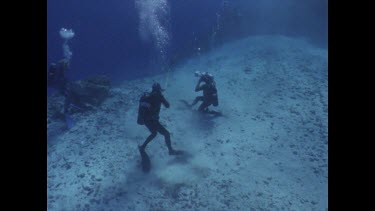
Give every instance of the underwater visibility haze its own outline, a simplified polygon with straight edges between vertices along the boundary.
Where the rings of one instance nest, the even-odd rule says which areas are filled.
[[[328,210],[328,0],[109,0],[87,1],[61,0],[47,0],[47,210]]]

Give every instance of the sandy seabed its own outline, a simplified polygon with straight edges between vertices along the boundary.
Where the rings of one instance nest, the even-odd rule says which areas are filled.
[[[257,36],[235,41],[198,57],[190,59],[169,73],[167,87],[164,95],[171,105],[169,109],[162,108],[160,120],[171,133],[172,146],[187,151],[185,156],[177,157],[169,156],[163,137],[159,135],[149,144],[146,150],[152,161],[152,171],[146,175],[140,169],[140,157],[137,146],[143,142],[149,134],[147,128],[136,123],[139,96],[149,90],[154,81],[166,85],[166,74],[134,81],[124,81],[122,85],[112,88],[110,97],[99,107],[92,111],[72,116],[76,120],[74,127],[48,142],[47,169],[47,210],[220,210],[328,210],[328,53],[326,49],[317,48],[304,40],[280,36]],[[214,118],[204,117],[183,107],[181,99],[192,101],[199,93],[193,92],[197,80],[193,73],[198,70],[211,72],[215,77],[219,96],[219,106],[212,109],[221,111],[225,116]]]

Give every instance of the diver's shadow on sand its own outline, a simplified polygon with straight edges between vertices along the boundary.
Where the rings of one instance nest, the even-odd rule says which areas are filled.
[[[167,164],[187,164],[189,161],[193,156],[190,152],[184,151],[183,152],[181,155],[177,155],[172,158],[172,159],[167,162]]]
[[[94,199],[102,202],[102,204],[97,207],[93,205],[97,210],[101,210],[105,207],[112,206],[118,203],[124,203],[135,198],[140,196],[138,194],[143,192],[145,187],[148,187],[160,189],[164,187],[164,183],[159,179],[155,172],[153,168],[146,174],[142,169],[141,159],[138,154],[133,160],[134,164],[127,172],[123,172],[127,175],[123,180],[118,181],[114,184],[103,188],[101,194],[96,197],[94,195]],[[171,156],[168,161],[166,165],[181,164],[188,164],[193,156],[190,152],[184,151],[179,155]],[[154,159],[151,155],[150,160]]]
[[[126,204],[130,200],[135,197],[137,197],[137,194],[142,191],[141,187],[146,183],[147,184],[152,183],[154,178],[147,174],[142,171],[140,161],[138,164],[138,156],[133,159],[133,165],[127,171],[123,172],[113,172],[113,174],[125,174],[126,176],[122,179],[118,180],[114,183],[110,184],[101,184],[99,188],[96,189],[100,190],[100,194],[95,195],[91,195],[93,201],[98,201],[102,203],[97,204],[93,204],[89,207],[94,210],[106,210],[110,207],[115,206],[119,203]]]
[[[219,115],[202,113],[198,111],[193,111],[191,121],[192,119],[192,124],[196,126],[197,129],[202,130],[208,131],[213,129],[216,125],[216,123],[214,120],[219,117],[221,116]]]
[[[221,112],[211,111],[207,111],[210,113],[203,113],[192,108],[186,100],[180,100],[181,103],[179,108],[183,110],[186,110],[184,109],[191,111],[192,116],[191,117],[191,121],[193,125],[197,127],[197,129],[204,130],[211,130],[215,127],[215,123],[214,119],[218,118],[219,117],[224,117],[224,116]]]

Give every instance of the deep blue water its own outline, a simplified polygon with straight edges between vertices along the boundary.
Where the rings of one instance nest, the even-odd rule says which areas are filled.
[[[141,77],[163,71],[161,61],[169,65],[177,64],[190,56],[196,54],[199,47],[203,51],[209,50],[212,46],[212,34],[218,22],[217,14],[223,14],[223,0],[165,0],[143,1],[143,3],[151,2],[158,3],[167,2],[169,8],[166,13],[158,14],[157,19],[168,35],[169,39],[164,47],[165,54],[164,59],[160,58],[160,52],[153,39],[148,37],[146,41],[140,35],[140,11],[136,4],[136,0],[48,0],[47,17],[47,69],[51,62],[55,62],[63,57],[62,46],[63,41],[59,34],[59,30],[63,27],[74,30],[76,36],[68,43],[73,54],[68,77],[72,80],[80,79],[97,74],[107,74],[115,84],[123,80]],[[301,37],[305,37],[319,47],[327,48],[328,32],[328,6],[326,0],[233,0],[228,2],[226,7],[235,13],[234,24],[229,23],[220,33],[223,38],[216,46],[229,41],[250,35],[279,34]]]

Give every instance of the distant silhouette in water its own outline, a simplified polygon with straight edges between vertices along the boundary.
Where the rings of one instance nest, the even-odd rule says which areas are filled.
[[[63,96],[64,98],[64,104],[62,112],[63,112],[64,120],[69,128],[73,127],[74,123],[70,116],[68,112],[68,108],[69,104],[67,87],[69,82],[66,76],[66,72],[69,67],[69,60],[65,59],[61,59],[58,63],[59,64],[51,63],[47,75],[47,86],[56,90],[58,94]]]
[[[51,63],[50,65],[47,76],[47,83],[48,87],[50,87],[56,89],[60,94],[65,95],[66,87],[67,83],[66,72],[69,66],[69,61],[65,59],[61,59],[58,63],[59,64]]]

